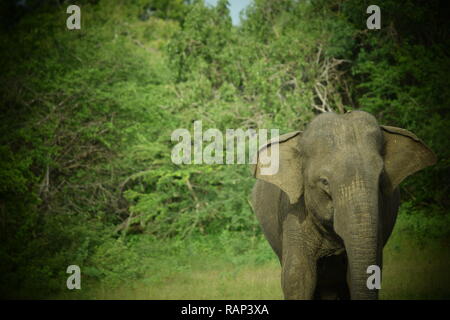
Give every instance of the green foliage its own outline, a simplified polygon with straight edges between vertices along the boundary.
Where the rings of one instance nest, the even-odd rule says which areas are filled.
[[[446,239],[450,238],[450,216],[444,212],[442,212],[442,208],[436,205],[426,209],[414,207],[413,203],[407,201],[402,203],[397,224],[401,227],[397,228],[399,232],[408,232],[421,241],[424,241],[436,239]]]
[[[436,165],[408,179],[403,186],[407,194],[416,205],[425,202],[436,202],[447,207],[449,190],[447,181],[449,172],[448,130],[450,122],[450,94],[447,77],[450,68],[447,51],[449,44],[449,37],[444,37],[445,32],[436,30],[448,30],[448,19],[440,15],[438,1],[430,1],[425,4],[420,4],[416,1],[409,1],[405,4],[387,0],[383,2],[383,27],[380,32],[361,32],[358,37],[358,45],[361,49],[355,52],[355,61],[352,67],[355,100],[358,107],[377,116],[381,123],[406,128],[422,139],[437,155],[439,160]],[[359,9],[362,4],[358,1],[348,1],[343,4],[343,12],[354,26],[363,29],[364,24],[354,18],[355,6]],[[433,190],[432,194],[425,191]],[[442,29],[437,25],[442,24]]]
[[[188,13],[183,28],[174,35],[174,39],[170,43],[168,47],[169,58],[172,63],[173,68],[177,71],[177,81],[186,80],[187,74],[191,73],[193,70],[210,76],[210,80],[217,80],[214,78],[223,76],[223,69],[225,65],[232,63],[228,53],[225,49],[229,45],[232,40],[231,23],[231,18],[225,1],[219,1],[218,5],[212,9],[204,5],[203,2],[197,2]]]
[[[162,19],[170,19],[178,21],[183,24],[185,16],[189,9],[187,5],[188,1],[182,0],[141,0],[140,3],[142,10],[139,16],[139,19],[145,21],[152,17],[156,17]]]

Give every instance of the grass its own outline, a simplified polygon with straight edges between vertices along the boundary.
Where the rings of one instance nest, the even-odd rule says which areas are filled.
[[[406,233],[405,234],[395,233],[384,249],[384,263],[382,287],[380,294],[380,299],[450,299],[450,241],[445,239],[417,240],[413,235]]]
[[[280,285],[280,269],[278,261],[263,237],[253,237],[245,248],[240,245],[245,239],[245,235],[238,235],[233,239],[228,233],[220,236],[211,236],[184,242],[173,241],[165,244],[164,248],[159,248],[158,252],[153,251],[154,256],[145,260],[147,271],[140,279],[116,284],[111,286],[108,281],[98,281],[90,277],[85,277],[82,281],[82,290],[66,291],[50,298],[65,299],[210,299],[237,299],[241,300],[250,299],[282,299],[282,293]],[[155,244],[147,242],[143,247]]]
[[[231,266],[224,266],[219,270],[196,270],[187,274],[180,273],[169,277],[165,277],[158,282],[151,285],[145,285],[145,283],[139,283],[134,286],[112,290],[104,287],[98,289],[91,293],[91,298],[96,299],[164,299],[168,300],[177,299],[214,299],[223,300],[236,299],[240,300],[251,299],[281,299],[282,295],[279,283],[279,273],[276,263],[268,263],[261,266],[246,266],[237,270]]]
[[[153,242],[134,245],[140,250],[153,252],[150,257],[141,261],[146,271],[139,279],[123,281],[112,281],[116,285],[111,285],[111,281],[99,281],[90,277],[83,277],[82,290],[72,292],[66,290],[55,298],[62,299],[219,299],[223,300],[234,299],[242,300],[251,299],[283,299],[280,283],[280,265],[263,237],[254,237],[250,239],[244,235],[223,234],[222,236],[212,236],[188,241],[172,242],[155,250]],[[384,265],[382,287],[379,299],[450,299],[450,244],[443,238],[419,240],[416,235],[404,228],[405,222],[400,221],[384,250]]]

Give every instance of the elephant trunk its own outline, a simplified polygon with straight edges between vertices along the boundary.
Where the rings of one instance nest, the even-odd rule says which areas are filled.
[[[348,269],[347,280],[349,284],[351,299],[361,300],[374,299],[378,299],[378,289],[369,289],[367,285],[368,276],[372,275],[367,273],[368,267],[372,265],[380,266],[381,256],[381,246],[379,241],[380,227],[379,229],[378,197],[378,192],[365,192],[365,195],[359,197],[357,203],[350,201],[345,201],[346,205],[340,209],[344,211],[339,213],[335,217],[346,217],[343,219],[337,219],[336,231],[344,241],[348,259]]]
[[[363,241],[359,240],[351,240],[346,244],[349,263],[348,262],[349,270],[349,285],[351,298],[355,300],[370,300],[378,298],[378,289],[369,289],[367,285],[367,279],[371,275],[367,273],[367,268],[372,265],[376,265],[379,266],[379,255],[375,237],[370,237],[370,239],[366,238]],[[363,235],[367,238],[367,233]]]

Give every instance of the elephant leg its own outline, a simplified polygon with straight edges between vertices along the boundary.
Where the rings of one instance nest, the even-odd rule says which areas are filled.
[[[315,250],[310,248],[305,247],[305,239],[302,239],[302,228],[299,223],[297,215],[289,214],[283,224],[282,259],[282,270],[281,279],[283,291],[285,299],[294,300],[308,300],[313,299],[317,280]]]
[[[305,258],[300,256],[289,256],[284,260],[281,277],[282,286],[285,299],[290,300],[313,300],[316,283],[316,276],[315,267],[305,261]]]
[[[265,236],[273,250],[281,262],[282,249],[281,229],[281,225],[279,221],[280,209],[280,200],[283,192],[277,187],[270,183],[258,179],[253,189],[252,196],[252,208],[261,226]]]
[[[314,296],[315,299],[326,300],[346,300],[350,299],[350,294],[346,279],[347,267],[347,262],[346,253],[338,255],[335,255],[324,257],[318,260],[317,267],[317,277],[318,279]]]

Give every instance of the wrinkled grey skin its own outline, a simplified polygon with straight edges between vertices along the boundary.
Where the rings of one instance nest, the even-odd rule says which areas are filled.
[[[319,115],[312,121],[304,132],[296,132],[279,137],[281,141],[270,143],[261,149],[273,147],[278,142],[280,155],[278,174],[261,176],[260,169],[266,164],[259,162],[253,169],[257,181],[252,192],[252,206],[268,241],[279,258],[282,268],[281,280],[285,299],[378,299],[378,290],[369,290],[366,284],[368,276],[367,267],[371,265],[382,266],[382,250],[393,229],[399,205],[398,183],[411,174],[436,162],[435,155],[412,133],[403,129],[379,125],[373,115],[360,111],[354,111],[341,115],[326,113]]]

